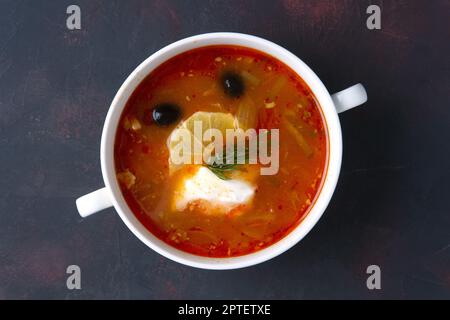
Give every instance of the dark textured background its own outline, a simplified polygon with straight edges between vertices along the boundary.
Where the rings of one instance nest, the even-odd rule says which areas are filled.
[[[65,299],[132,298],[160,299],[169,298],[272,298],[276,299],[329,298],[450,298],[450,134],[449,78],[450,0],[421,1],[363,1],[359,0],[279,1],[92,1],[36,1],[0,0],[0,298],[61,298]],[[179,265],[153,252],[132,235],[112,209],[83,220],[77,214],[74,201],[77,197],[102,186],[99,159],[101,130],[109,105],[122,82],[137,65],[156,50],[183,37],[211,31],[236,31],[262,36],[291,50],[312,67],[332,93],[360,81],[368,89],[369,103],[341,115],[344,145],[343,169],[335,195],[321,221],[301,243],[272,261],[247,269],[220,272],[199,270]],[[68,31],[65,25],[67,5],[79,4],[82,11],[82,31]],[[377,263],[382,268],[382,291],[366,290],[366,266]],[[382,31],[370,31],[365,27],[368,4],[379,4],[382,9]],[[66,290],[66,266],[76,264],[82,268],[82,291]]]

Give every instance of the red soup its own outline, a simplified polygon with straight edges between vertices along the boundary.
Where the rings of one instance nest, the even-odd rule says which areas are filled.
[[[293,230],[309,212],[320,192],[327,166],[328,140],[326,125],[317,101],[305,82],[287,66],[273,57],[252,49],[235,46],[209,46],[182,53],[161,65],[145,78],[131,96],[121,116],[115,143],[115,163],[117,178],[128,205],[139,220],[151,233],[172,246],[189,253],[212,257],[232,257],[252,253],[272,245]],[[217,166],[206,163],[174,164],[171,157],[178,134],[182,128],[192,135],[187,137],[194,139],[193,124],[196,120],[206,128],[215,128],[221,131],[237,127],[245,130],[255,128],[260,135],[266,129],[278,129],[279,137],[277,157],[279,165],[275,174],[261,175],[262,163]]]

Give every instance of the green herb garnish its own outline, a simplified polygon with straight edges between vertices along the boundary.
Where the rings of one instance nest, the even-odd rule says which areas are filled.
[[[249,151],[247,146],[243,152],[237,152],[237,147],[235,147],[234,153],[230,153],[224,152],[222,156],[222,161],[220,161],[219,155],[215,156],[211,161],[204,165],[215,174],[219,178],[223,180],[230,180],[229,173],[235,170],[241,170],[243,164],[237,164],[237,160],[244,156],[245,162],[246,165],[249,161]],[[234,160],[230,163],[227,163],[228,161],[232,156]]]
[[[235,170],[243,170],[242,165],[250,163],[249,147],[246,142],[244,151],[238,151],[236,143],[234,146],[234,153],[227,153],[226,149],[220,162],[220,155],[215,156],[208,162],[204,164],[207,168],[211,170],[217,177],[223,180],[230,180],[229,173]],[[261,135],[268,135],[268,147],[270,151],[270,131],[266,131],[258,134]],[[259,143],[257,139],[256,155],[259,153]],[[238,159],[244,158],[244,164],[238,164]],[[233,161],[226,161],[232,157]]]

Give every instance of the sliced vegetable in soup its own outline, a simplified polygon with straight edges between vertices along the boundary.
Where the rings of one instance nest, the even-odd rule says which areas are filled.
[[[266,248],[287,235],[304,219],[313,205],[322,185],[327,164],[328,140],[326,126],[319,106],[311,91],[300,77],[287,66],[273,57],[252,49],[234,46],[211,46],[192,50],[174,57],[161,65],[145,78],[129,99],[119,122],[115,145],[115,163],[118,182],[129,207],[145,227],[158,238],[179,249],[197,255],[215,257],[230,257],[248,254]],[[267,175],[260,174],[264,163],[252,163],[248,158],[248,147],[243,153],[244,163],[227,163],[229,153],[236,157],[240,152],[215,153],[211,161],[178,163],[172,157],[184,135],[191,142],[205,149],[209,143],[199,140],[195,132],[195,123],[199,123],[203,129],[215,129],[225,137],[228,129],[254,129],[259,138],[265,133],[270,142],[272,129],[279,129],[278,154],[279,167],[275,174]],[[195,159],[199,153],[193,148],[182,152],[186,159]]]

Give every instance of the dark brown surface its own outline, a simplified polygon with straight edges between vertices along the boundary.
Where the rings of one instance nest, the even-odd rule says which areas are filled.
[[[276,298],[450,298],[450,221],[449,76],[450,2],[446,0],[422,1],[293,1],[106,1],[78,0],[82,13],[82,31],[68,31],[65,26],[66,8],[73,1],[2,1],[0,7],[0,298]],[[104,119],[114,94],[128,74],[144,59],[161,47],[186,36],[213,31],[237,31],[261,36],[280,44],[299,56],[315,70],[332,93],[360,81],[368,90],[369,102],[364,106],[341,115],[344,146],[343,168],[337,189],[328,209],[316,227],[300,244],[272,261],[246,269],[222,272],[198,270],[174,263],[150,250],[129,232],[112,209],[83,220],[77,214],[74,201],[77,197],[102,186],[99,159],[100,136]],[[380,265],[382,272],[382,291],[367,291],[365,269],[372,264]],[[366,7],[374,3],[382,7],[382,30],[370,31],[366,28]],[[76,264],[82,268],[82,291],[66,290],[66,266]]]

